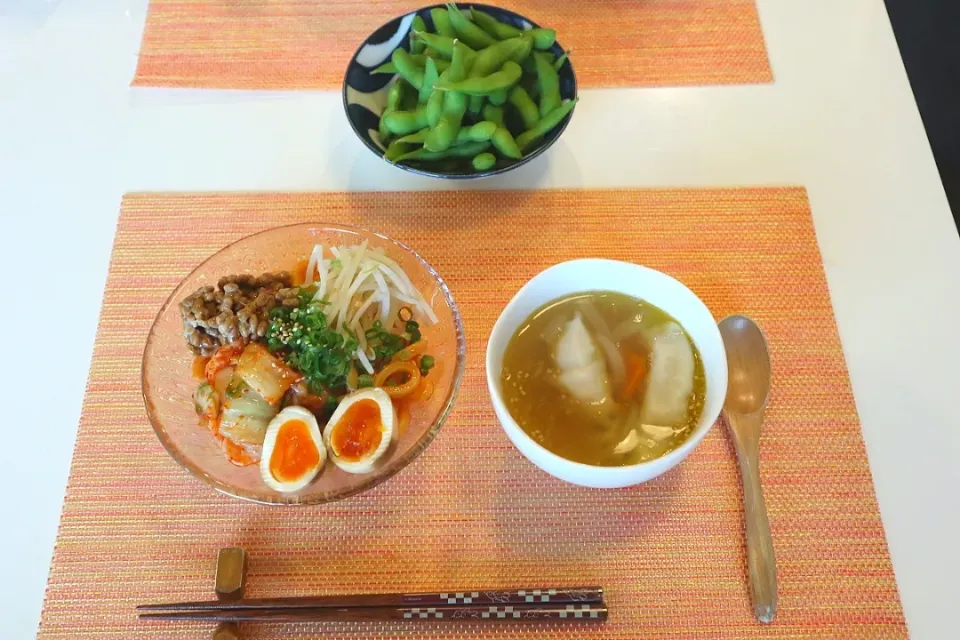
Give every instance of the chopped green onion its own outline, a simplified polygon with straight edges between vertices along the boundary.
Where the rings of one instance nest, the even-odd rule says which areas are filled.
[[[435,366],[435,358],[429,355],[425,355],[421,357],[419,364],[420,370],[423,375],[426,375],[427,372]]]
[[[372,375],[366,374],[362,374],[358,376],[357,383],[357,388],[368,388],[374,386],[374,379]]]

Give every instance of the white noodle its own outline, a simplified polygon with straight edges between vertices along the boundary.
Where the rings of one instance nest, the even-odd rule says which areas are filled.
[[[367,372],[368,374],[372,375],[374,372],[372,365],[366,355],[362,349],[357,349],[356,355],[361,364]]]
[[[319,244],[314,246],[307,264],[304,283],[307,287],[312,284],[314,280],[314,273],[316,269],[318,261],[322,259],[323,246]]]

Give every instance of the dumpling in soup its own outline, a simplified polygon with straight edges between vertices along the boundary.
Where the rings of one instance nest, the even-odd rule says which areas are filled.
[[[643,398],[640,417],[642,424],[664,427],[675,427],[684,425],[688,419],[689,405],[694,386],[694,372],[695,364],[693,351],[689,340],[681,327],[676,322],[666,322],[650,338],[651,351],[650,358],[650,370],[646,391]]]
[[[554,352],[554,359],[559,372],[557,377],[560,383],[570,395],[582,402],[595,403],[603,403],[611,398],[610,384],[605,361],[595,344],[579,311],[563,328]]]

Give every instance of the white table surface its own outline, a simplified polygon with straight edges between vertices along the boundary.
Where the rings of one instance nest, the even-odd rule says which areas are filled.
[[[752,86],[587,90],[567,132],[551,151],[513,174],[483,182],[453,185],[409,175],[387,166],[363,148],[346,124],[338,91],[261,93],[130,89],[147,0],[0,0],[0,211],[5,230],[0,258],[4,273],[42,294],[45,304],[35,316],[16,303],[0,316],[8,362],[0,374],[6,399],[0,505],[0,638],[29,638],[35,634],[68,471],[121,194],[137,190],[333,190],[643,186],[803,185],[807,188],[907,621],[914,639],[957,638],[955,617],[960,598],[960,374],[960,243],[881,0],[759,0],[760,15],[775,77],[774,84]],[[33,340],[15,338],[28,326]]]

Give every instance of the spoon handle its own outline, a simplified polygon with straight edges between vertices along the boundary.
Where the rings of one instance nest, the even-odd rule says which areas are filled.
[[[763,623],[771,623],[776,615],[777,599],[777,574],[774,550],[766,506],[760,482],[758,456],[759,427],[762,420],[762,411],[758,415],[727,415],[731,425],[742,477],[745,511],[748,570],[752,597],[756,618]],[[755,425],[749,423],[756,420]]]

